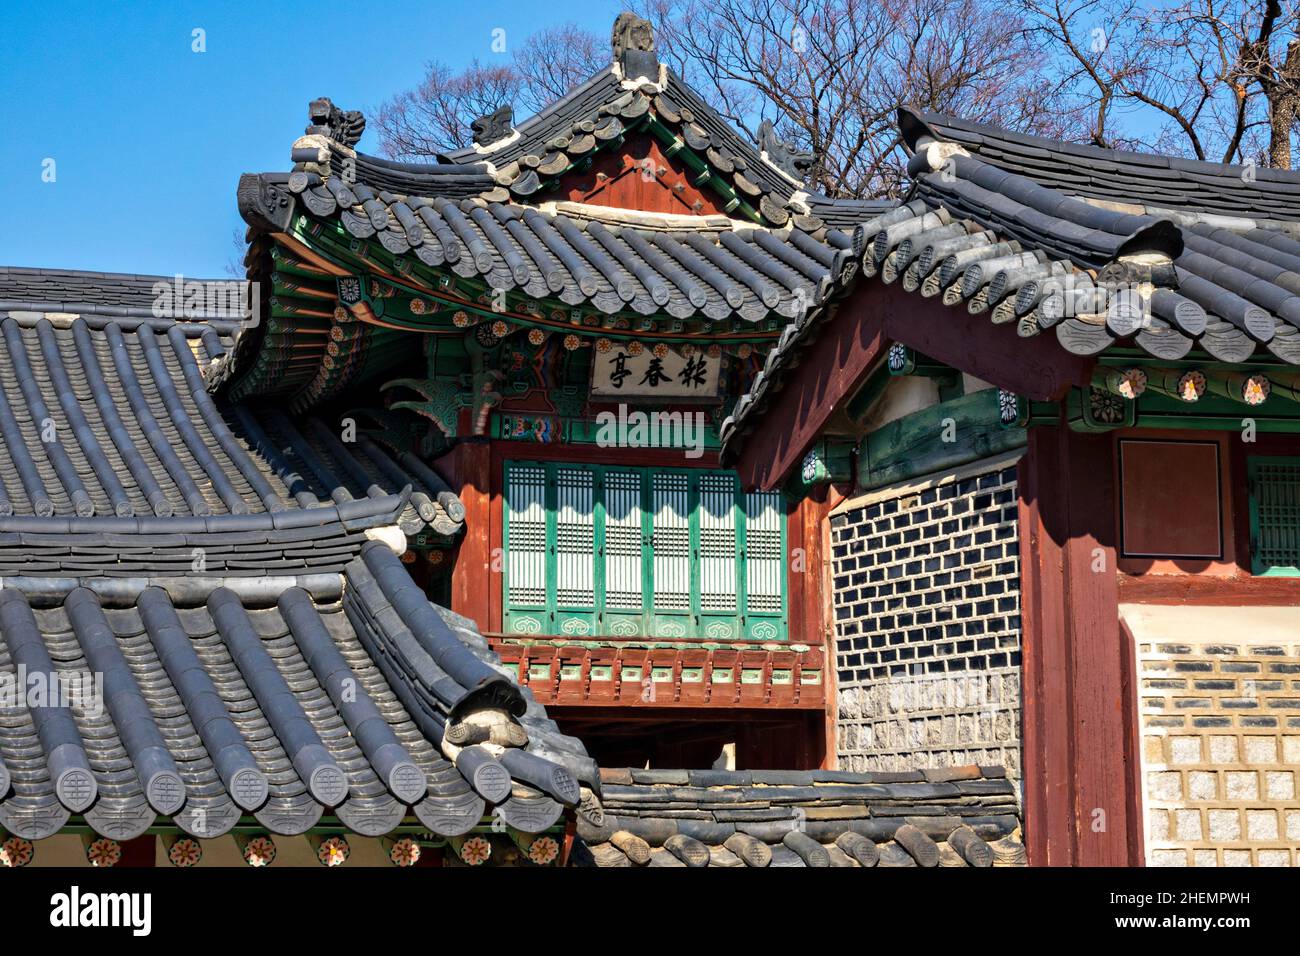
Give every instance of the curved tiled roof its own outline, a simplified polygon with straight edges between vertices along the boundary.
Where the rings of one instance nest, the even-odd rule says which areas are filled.
[[[304,544],[310,529],[343,523],[354,529],[397,522],[407,534],[429,527],[444,535],[456,534],[463,522],[463,507],[437,475],[412,455],[383,449],[363,432],[355,443],[343,443],[318,419],[309,423],[310,440],[292,427],[285,433],[259,422],[275,413],[222,402],[210,395],[204,371],[224,360],[245,319],[205,312],[178,320],[156,315],[159,283],[171,289],[171,278],[5,269],[0,278],[0,533],[20,534],[37,559],[45,547],[69,547],[49,536],[82,531],[76,547],[109,549],[86,567],[110,573],[115,537],[132,533],[192,536],[220,532],[246,536],[238,544],[256,554],[258,545]],[[310,555],[302,561],[276,564],[279,573],[310,570]],[[9,567],[8,550],[0,549],[0,571]],[[138,573],[139,565],[127,560],[120,572]],[[265,440],[268,427],[280,444]]]
[[[616,141],[650,115],[674,133],[679,148],[689,149],[718,173],[726,177],[736,201],[756,205],[764,220],[778,226],[786,224],[792,215],[807,216],[807,211],[788,206],[792,195],[805,189],[801,182],[768,161],[760,149],[743,137],[670,68],[662,67],[658,78],[624,80],[620,63],[605,68],[496,141],[443,153],[439,158],[454,164],[491,164],[497,179],[512,195],[523,199],[538,192],[547,178],[558,177],[609,142]],[[805,219],[803,224],[814,232],[820,225]]]
[[[1228,364],[1261,361],[1273,366],[1300,366],[1300,223],[1284,204],[1269,206],[1259,185],[1222,173],[1219,198],[1212,204],[1197,192],[1208,172],[1169,157],[1129,157],[1134,167],[1178,170],[1171,181],[1188,185],[1188,203],[1131,204],[1132,192],[1111,193],[1104,177],[1090,186],[1026,171],[988,144],[1008,142],[1033,152],[1043,168],[1066,168],[1093,155],[1087,149],[998,131],[965,123],[902,111],[899,122],[913,155],[908,168],[914,182],[909,199],[856,228],[852,245],[862,251],[860,282],[899,283],[906,290],[988,318],[1023,337],[1052,333],[1067,351],[1086,356],[1131,343],[1157,360],[1176,361],[1194,353]],[[778,391],[781,377],[815,329],[817,315],[786,327],[747,396],[743,396],[722,428],[725,455],[734,451],[736,435],[753,426],[753,414]],[[1267,179],[1279,189],[1292,180],[1300,190],[1300,174],[1276,172]],[[1103,173],[1120,161],[1096,159]]]
[[[900,773],[858,773],[839,771],[602,770],[604,820],[598,827],[579,817],[578,834],[586,844],[588,863],[598,866],[904,867],[1024,865],[1016,791],[1000,769],[971,766]]]
[[[382,498],[408,487],[411,492],[395,523],[407,535],[416,535],[428,529],[445,536],[455,535],[464,527],[465,507],[434,469],[409,452],[383,444],[387,436],[358,433],[353,441],[343,441],[337,424],[332,427],[319,417],[292,417],[273,407],[233,404],[226,413],[247,446],[263,458],[285,486],[286,493],[303,508],[319,508],[331,501],[338,504]]]
[[[454,534],[464,521],[461,503],[429,466],[364,434],[346,442],[321,418],[292,421],[274,409],[222,402],[209,394],[205,374],[219,367],[250,319],[237,309],[206,308],[203,297],[187,301],[193,314],[172,318],[159,299],[183,288],[159,277],[7,269],[0,276],[0,605],[0,825],[19,839],[39,839],[82,821],[102,836],[124,841],[160,823],[209,840],[240,824],[288,835],[307,832],[328,815],[350,831],[374,837],[404,825],[449,838],[481,826],[488,811],[510,829],[530,834],[549,829],[581,801],[598,813],[596,771],[579,742],[565,736],[496,658],[470,621],[429,604],[377,527]],[[58,693],[29,696],[33,675]]]
[[[182,579],[106,598],[88,587],[28,592],[11,584],[0,590],[0,675],[12,683],[19,673],[57,675],[66,696],[29,708],[25,694],[6,695],[0,717],[0,825],[23,839],[48,837],[79,815],[100,834],[118,840],[139,836],[161,816],[193,836],[215,839],[248,815],[274,834],[302,834],[329,813],[355,833],[372,836],[388,833],[409,815],[435,834],[452,837],[476,827],[490,807],[511,827],[531,834],[550,827],[581,797],[578,779],[561,764],[567,761],[589,782],[595,776],[581,748],[530,711],[530,702],[464,620],[428,604],[390,551],[374,542],[331,583],[316,579],[314,593],[290,578],[273,588],[199,587]],[[461,747],[447,745],[456,727],[486,708],[514,715],[504,736],[493,731],[494,754],[469,738]],[[103,675],[101,687],[77,684],[82,674]]]
[[[923,137],[959,144],[988,163],[1065,193],[1159,209],[1214,212],[1229,216],[1300,219],[1300,172],[1211,162],[1174,156],[1139,153],[1078,144],[1023,134],[950,116],[905,110],[900,113],[900,129],[906,142],[913,146]]]
[[[267,221],[259,197],[280,188],[271,177],[245,177],[241,184],[241,209],[250,223],[281,231],[287,229],[297,201],[317,217],[335,218],[357,240],[376,240],[393,255],[411,254],[424,264],[499,289],[573,305],[585,304],[607,314],[622,312],[716,321],[735,318],[752,323],[773,316],[791,317],[820,303],[852,273],[847,235],[830,231],[822,242],[798,230],[775,232],[756,227],[713,231],[641,229],[614,226],[523,206],[472,199],[457,201],[441,196],[412,196],[372,190],[361,183],[324,188],[311,186],[295,194],[292,181],[282,188],[286,203]]]

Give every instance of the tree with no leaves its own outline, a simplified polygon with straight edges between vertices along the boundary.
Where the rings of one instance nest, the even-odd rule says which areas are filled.
[[[434,157],[442,150],[460,147],[469,142],[471,121],[509,104],[522,117],[538,111],[609,63],[608,42],[570,23],[536,33],[498,63],[486,64],[476,59],[459,73],[436,61],[428,64],[424,81],[414,89],[399,94],[380,106],[375,122],[383,152],[394,159],[409,160]]]
[[[645,0],[638,10],[656,24],[657,55],[753,140],[766,119],[782,138],[818,157],[808,176],[811,189],[842,197],[894,196],[902,189],[905,162],[894,119],[903,104],[1068,140],[1288,168],[1300,104],[1300,53],[1295,5],[1277,0],[1190,0],[1153,9],[1137,0],[778,0]],[[494,66],[475,61],[460,73],[432,63],[423,84],[384,103],[375,122],[385,153],[399,159],[426,158],[469,141],[471,121],[509,104],[520,117],[538,110],[609,63],[609,40],[569,24],[535,34]]]
[[[1245,162],[1289,169],[1300,97],[1300,49],[1296,6],[1279,0],[1190,0],[1153,9],[1136,0],[1021,0],[1020,7],[1031,36],[1047,58],[1045,75],[1053,81],[1060,106],[1080,130],[1080,138],[1098,145],[1142,148],[1225,162]]]

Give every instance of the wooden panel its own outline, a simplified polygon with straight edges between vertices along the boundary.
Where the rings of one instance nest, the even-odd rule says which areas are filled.
[[[692,579],[689,478],[683,471],[651,474],[651,501],[652,599],[654,611],[652,633],[657,636],[685,638],[691,631]]]
[[[1223,554],[1219,443],[1127,439],[1119,441],[1122,545],[1125,557],[1218,558]]]
[[[689,171],[680,163],[665,156],[656,140],[647,134],[640,133],[629,136],[620,151],[599,155],[586,171],[566,173],[558,195],[552,194],[544,198],[565,198],[572,201],[617,208],[684,215],[716,215],[725,213],[712,194],[701,190],[692,183]]]
[[[1253,456],[1248,459],[1248,479],[1250,498],[1251,564],[1254,574],[1295,577],[1300,574],[1300,457]]]
[[[540,465],[511,463],[508,467],[505,494],[504,538],[507,610],[504,627],[511,632],[534,634],[550,632],[548,581],[548,538],[545,471]]]
[[[1030,428],[1028,451],[1019,468],[1022,580],[1022,625],[1025,834],[1031,865],[1134,865],[1141,861],[1130,838],[1138,809],[1131,788],[1134,738],[1127,722],[1133,714],[1125,701],[1128,651],[1119,620],[1115,536],[1116,502],[1112,437],[1074,433],[1064,425]]]
[[[645,586],[643,571],[643,525],[645,520],[642,473],[635,469],[610,469],[604,475],[604,574],[606,626],[609,633],[622,636],[645,633],[643,617]]]

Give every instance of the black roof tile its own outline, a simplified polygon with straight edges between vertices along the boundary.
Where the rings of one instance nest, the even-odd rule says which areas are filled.
[[[598,866],[659,865],[716,866],[801,866],[950,865],[957,866],[1024,865],[1025,852],[1020,840],[1020,813],[1015,794],[1000,768],[955,767],[927,782],[922,773],[889,773],[602,769],[604,819],[598,823],[579,815],[578,833],[591,863]]]
[[[51,310],[59,295],[76,292],[86,310],[105,307],[87,300],[109,286],[123,290],[114,299],[116,308],[143,309],[156,298],[151,277],[54,272],[48,289],[34,270],[0,271],[0,296],[10,294],[9,277],[20,276],[28,309],[0,309],[0,437],[0,530],[72,529],[84,547],[93,544],[87,534],[174,532],[191,535],[236,528],[297,529],[300,541],[311,526],[395,523],[408,535],[430,529],[446,537],[460,532],[465,509],[435,471],[408,452],[381,444],[384,436],[360,433],[356,442],[343,442],[322,419],[307,419],[304,434],[270,410],[218,400],[210,394],[204,369],[222,360],[223,350],[240,333],[237,323],[220,333],[204,319],[135,321],[102,312],[64,313]]]
[[[490,791],[506,824],[529,833],[547,829],[600,782],[580,745],[563,736],[509,676],[468,621],[427,603],[388,548],[372,541],[340,576],[282,580],[271,588],[163,577],[153,586],[24,588],[29,579],[9,579],[0,591],[0,675],[13,681],[15,669],[58,676],[70,687],[79,674],[102,674],[103,686],[48,707],[6,700],[0,734],[0,825],[25,840],[50,836],[79,813],[98,833],[117,840],[139,836],[161,816],[193,836],[209,839],[227,832],[247,812],[273,833],[304,833],[328,811],[359,835],[387,833],[410,815],[441,836],[456,836],[478,825],[489,804],[475,788],[465,750],[445,744],[451,725],[484,708],[503,708],[515,715],[517,735],[497,759],[481,749],[505,786]]]

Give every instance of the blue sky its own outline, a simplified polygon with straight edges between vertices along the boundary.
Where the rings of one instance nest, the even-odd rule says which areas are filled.
[[[0,264],[219,277],[236,252],[232,236],[244,228],[235,206],[239,173],[290,169],[289,147],[307,122],[307,102],[324,94],[343,107],[370,113],[381,101],[418,83],[430,58],[461,66],[476,57],[490,61],[492,29],[505,28],[508,43],[542,27],[572,21],[603,35],[623,5],[617,0],[552,0],[544,4],[498,0],[359,3],[354,2],[68,3],[51,6],[7,0],[0,12],[0,99],[6,114],[0,144],[0,179],[6,194],[0,221]],[[194,29],[205,31],[206,52],[192,52]],[[368,132],[359,148],[377,153],[374,136]],[[43,180],[52,158],[54,182]]]

